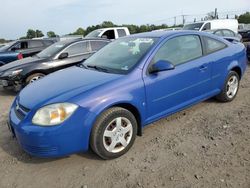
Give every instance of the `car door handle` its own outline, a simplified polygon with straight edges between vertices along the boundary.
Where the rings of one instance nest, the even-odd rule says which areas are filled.
[[[202,71],[206,71],[208,67],[204,65],[203,65],[201,66],[200,66],[199,70]]]

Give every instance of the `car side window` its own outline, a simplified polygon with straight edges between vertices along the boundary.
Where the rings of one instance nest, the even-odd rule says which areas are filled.
[[[49,40],[45,40],[44,41],[43,40],[44,46],[49,46],[53,44],[54,42]]]
[[[206,23],[202,30],[210,30],[211,28],[211,23]]]
[[[11,48],[14,48],[16,50],[20,50],[29,48],[28,47],[28,42],[20,42],[13,47]]]
[[[29,41],[29,48],[34,48],[43,47],[43,45],[42,41],[37,41],[33,40],[35,41]]]
[[[104,47],[104,46],[108,44],[108,42],[104,41],[90,41],[92,51],[97,51]]]
[[[115,33],[113,29],[111,30],[107,30],[107,31],[103,33],[102,37],[109,39],[115,39]]]
[[[68,47],[68,48],[63,52],[68,53],[69,56],[73,56],[78,55],[89,52],[88,42],[79,42],[77,43],[76,43]]]
[[[229,37],[234,37],[235,36],[233,32],[229,30],[223,30],[224,36]]]
[[[218,36],[224,36],[221,30],[219,30],[214,33],[214,34]]]
[[[124,29],[117,29],[118,35],[120,37],[126,36],[126,33]]]
[[[187,35],[185,36],[181,36],[173,38],[167,41],[158,51],[153,59],[153,63],[155,63],[160,60],[170,61],[169,62],[176,66],[183,63],[187,62],[200,57],[203,55],[201,43],[199,36],[195,35]]]
[[[208,54],[218,51],[227,47],[228,46],[224,43],[215,39],[210,38],[208,37],[204,37],[204,39],[206,50],[206,54]]]

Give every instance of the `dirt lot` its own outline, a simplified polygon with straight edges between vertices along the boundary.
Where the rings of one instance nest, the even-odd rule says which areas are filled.
[[[198,187],[214,188],[219,187],[250,188],[250,77],[250,70],[249,68],[241,83],[241,87],[237,97],[233,102],[224,104],[219,103],[212,99],[196,105],[191,108],[159,121],[145,128],[143,137],[137,137],[135,144],[127,154],[120,158],[115,160],[107,161],[102,160],[92,153],[73,155],[69,157],[58,159],[40,159],[32,157],[23,152],[17,143],[15,139],[12,139],[5,122],[6,122],[8,110],[15,95],[13,92],[0,90],[0,184],[0,188],[11,187],[37,188],[44,187],[64,187],[68,188],[75,187],[79,188],[118,187],[175,187],[179,188]]]

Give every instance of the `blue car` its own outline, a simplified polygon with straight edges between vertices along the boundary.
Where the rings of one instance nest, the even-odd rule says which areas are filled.
[[[81,64],[52,74],[26,87],[19,93],[11,107],[9,115],[9,127],[23,149],[30,154],[39,157],[58,157],[86,151],[91,149],[103,159],[113,159],[126,153],[132,146],[137,135],[142,135],[142,129],[147,125],[197,103],[215,96],[219,101],[226,102],[232,101],[238,92],[240,80],[244,74],[247,64],[246,50],[243,44],[235,42],[231,43],[217,36],[202,32],[190,31],[171,31],[167,32],[157,32],[143,33],[121,38],[109,44]]]

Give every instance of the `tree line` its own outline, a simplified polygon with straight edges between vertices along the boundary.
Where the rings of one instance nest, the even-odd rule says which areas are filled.
[[[81,27],[80,27],[75,31],[67,35],[80,35],[85,36],[89,33],[97,29],[103,28],[114,27],[128,27],[129,30],[131,34],[146,32],[154,30],[170,28],[167,24],[155,25],[154,24],[148,25],[150,24],[144,25],[127,24],[119,25],[112,23],[114,22],[109,21],[105,21],[102,23],[97,25],[93,25],[88,27],[85,29]],[[28,29],[26,36],[21,37],[20,39],[28,39],[44,37],[44,33],[40,30],[36,29],[37,30],[32,29]],[[246,13],[236,17],[240,23],[250,24],[250,12],[246,12]],[[46,34],[48,38],[60,37],[53,31],[48,31]],[[214,13],[208,13],[207,17],[210,19],[217,19],[213,17]],[[9,42],[4,39],[0,39],[0,43]],[[177,25],[173,27],[182,27],[182,25]]]

